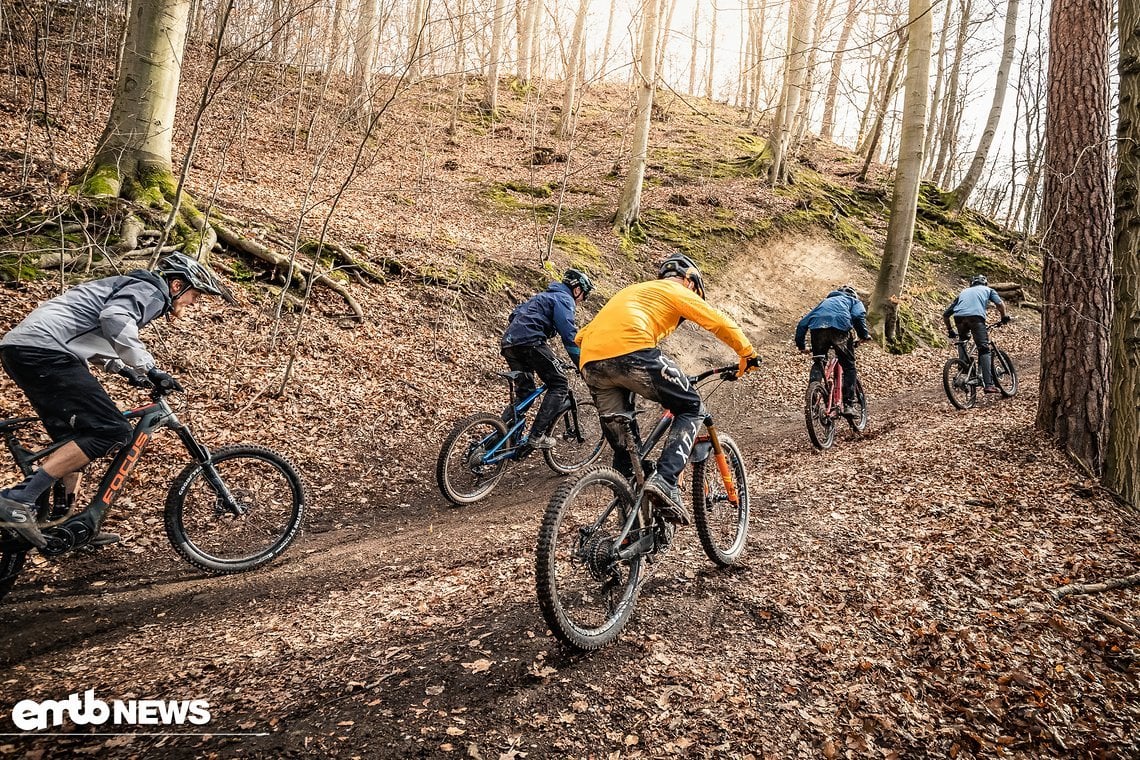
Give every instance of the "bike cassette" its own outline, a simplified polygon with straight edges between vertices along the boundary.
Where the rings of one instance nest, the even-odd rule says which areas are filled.
[[[604,533],[600,533],[591,537],[582,549],[582,554],[587,568],[595,580],[602,581],[607,579],[613,566],[613,539]]]

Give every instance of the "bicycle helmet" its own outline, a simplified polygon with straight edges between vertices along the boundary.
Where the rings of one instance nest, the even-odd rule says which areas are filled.
[[[988,280],[985,275],[977,274],[972,277],[970,281],[970,286],[979,286],[977,285],[988,286]]]
[[[576,269],[568,269],[565,273],[562,279],[562,283],[571,288],[577,287],[581,289],[583,300],[589,297],[595,287],[588,275],[581,271]]]
[[[845,284],[836,288],[835,290],[840,293],[856,300],[860,300],[857,292],[853,286]]]
[[[659,267],[658,278],[679,277],[694,283],[696,292],[702,299],[706,298],[702,274],[697,266],[687,256],[676,254],[666,259]]]
[[[155,273],[167,280],[182,280],[191,288],[196,289],[207,294],[219,296],[231,304],[236,302],[229,290],[221,283],[211,270],[198,261],[182,253],[172,253],[162,258],[156,268]]]

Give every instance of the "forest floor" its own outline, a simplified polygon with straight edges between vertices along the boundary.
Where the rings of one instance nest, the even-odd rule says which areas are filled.
[[[404,492],[405,503],[380,515],[361,513],[334,528],[309,534],[275,564],[254,574],[224,578],[199,577],[171,557],[112,549],[68,561],[49,581],[19,585],[1,610],[6,634],[0,653],[2,700],[56,698],[93,688],[100,699],[207,699],[211,736],[30,736],[0,739],[0,753],[118,757],[668,757],[1128,757],[1140,750],[1135,594],[1120,592],[1055,602],[1048,591],[1072,580],[1124,574],[1137,562],[1138,525],[1033,431],[1037,324],[1027,312],[997,338],[1022,368],[1019,395],[959,413],[949,406],[938,383],[945,352],[923,350],[902,358],[864,347],[859,363],[871,402],[871,422],[865,436],[841,433],[833,449],[819,455],[808,445],[798,401],[808,367],[786,347],[768,347],[765,370],[712,396],[711,406],[745,451],[752,503],[748,554],[741,567],[720,572],[706,560],[692,530],[684,530],[645,585],[632,620],[618,642],[590,655],[570,655],[546,631],[534,595],[534,545],[541,513],[558,479],[534,459],[511,472],[485,502],[459,509],[446,507],[427,479]]]

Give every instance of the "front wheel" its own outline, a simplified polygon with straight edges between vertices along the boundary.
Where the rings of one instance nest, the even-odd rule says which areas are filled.
[[[438,457],[436,471],[437,483],[442,494],[455,505],[460,506],[476,502],[490,493],[503,475],[507,464],[504,458],[489,464],[484,459],[490,450],[501,445],[507,434],[507,426],[498,416],[488,413],[479,413],[458,422],[443,443]]]
[[[970,379],[970,367],[960,359],[952,358],[945,363],[943,371],[943,380],[944,390],[951,404],[958,409],[964,410],[974,406],[976,401],[977,387]]]
[[[215,574],[225,574],[251,570],[267,563],[282,553],[299,534],[304,515],[306,499],[304,483],[290,462],[278,453],[262,446],[238,445],[223,447],[212,453],[207,463],[191,463],[176,478],[168,494],[165,507],[165,527],[169,540],[180,555],[194,566]]]
[[[557,440],[554,447],[543,451],[544,459],[550,468],[559,474],[570,474],[579,470],[595,461],[601,453],[604,441],[600,419],[595,404],[591,401],[578,401],[561,413],[555,421],[550,434]]]
[[[553,495],[547,507],[539,533],[536,555],[536,592],[543,617],[556,637],[569,646],[584,651],[597,649],[615,640],[631,616],[637,598],[644,556],[637,554],[627,559],[618,557],[618,539],[628,518],[635,508],[634,496],[625,478],[613,469],[600,466],[586,470],[576,481],[563,484]],[[636,527],[627,538],[635,539]]]
[[[868,425],[869,415],[866,397],[860,380],[856,379],[855,386],[855,401],[859,408],[859,414],[847,417],[847,421],[854,432],[863,433]]]
[[[747,475],[740,449],[730,437],[722,433],[718,435],[727,465],[727,475],[735,494],[735,501],[729,493],[729,484],[720,469],[714,452],[693,466],[693,497],[695,526],[703,549],[711,561],[720,566],[727,567],[737,564],[744,553],[750,512]]]
[[[805,398],[805,420],[810,441],[815,448],[821,450],[829,448],[833,444],[836,431],[835,420],[829,410],[829,391],[821,381],[812,381],[808,386]]]
[[[1019,385],[1016,369],[1011,358],[1002,350],[994,351],[993,372],[995,384],[1004,398],[1012,397],[1017,393]]]

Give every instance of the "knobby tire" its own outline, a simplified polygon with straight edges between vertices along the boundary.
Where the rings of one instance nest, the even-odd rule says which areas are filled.
[[[969,374],[969,366],[959,358],[951,358],[945,363],[943,371],[943,384],[946,395],[951,404],[957,409],[964,410],[971,408],[976,403],[977,385],[966,385]]]
[[[738,500],[735,505],[729,501],[726,487],[716,462],[715,452],[710,452],[707,457],[693,466],[693,490],[694,522],[703,549],[711,561],[721,567],[729,567],[738,563],[743,555],[747,540],[750,504],[746,470],[741,452],[734,440],[721,432],[718,436],[735,484]]]
[[[828,390],[821,381],[811,381],[808,386],[805,396],[805,420],[808,434],[813,447],[819,450],[827,449],[833,444],[836,431],[835,419],[827,417],[826,412],[829,395]]]
[[[486,497],[496,486],[506,469],[507,461],[501,461],[494,465],[478,465],[478,460],[483,454],[506,436],[508,428],[499,416],[489,413],[478,413],[456,423],[442,445],[437,462],[436,473],[437,483],[443,496],[456,506],[474,503]],[[480,444],[486,438],[487,444]]]
[[[547,464],[554,472],[565,475],[577,472],[595,461],[601,453],[604,441],[600,419],[595,404],[591,401],[577,401],[576,408],[568,407],[556,418],[550,433],[556,440],[555,448],[542,450]],[[579,434],[583,441],[578,441]]]

